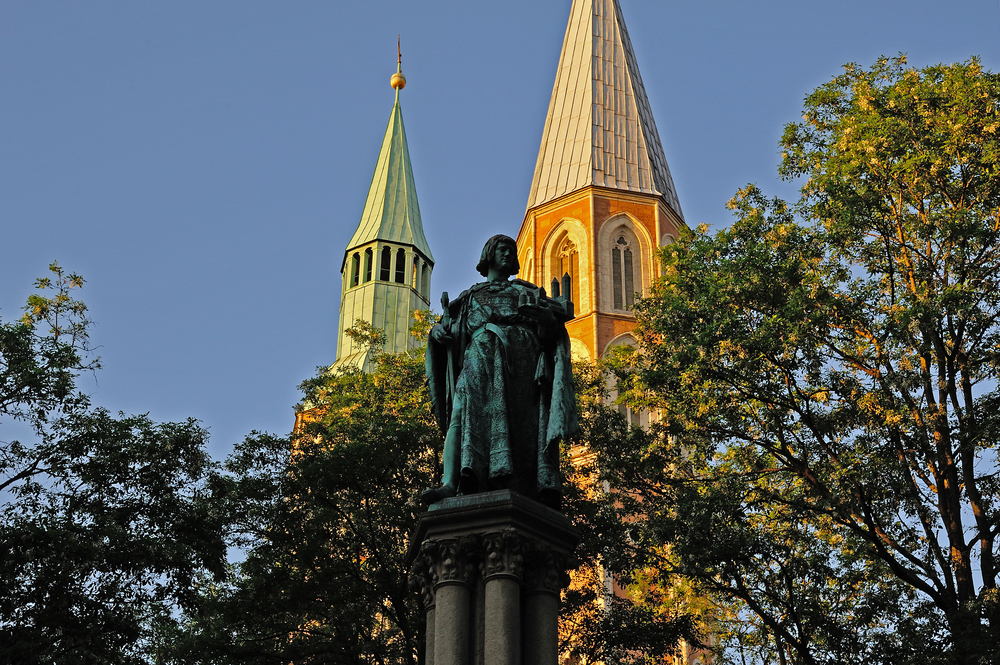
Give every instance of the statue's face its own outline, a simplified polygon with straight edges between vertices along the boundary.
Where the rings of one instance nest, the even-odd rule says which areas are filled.
[[[500,242],[496,248],[492,260],[493,265],[496,269],[509,275],[513,274],[516,261],[516,246],[508,242]]]

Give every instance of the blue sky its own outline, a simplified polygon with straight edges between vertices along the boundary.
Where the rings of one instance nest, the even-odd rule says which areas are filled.
[[[163,419],[200,418],[212,432],[212,451],[222,456],[249,430],[288,431],[299,382],[335,357],[341,254],[358,221],[392,100],[388,77],[394,69],[396,34],[402,33],[407,85],[402,102],[426,232],[437,260],[432,291],[458,292],[477,278],[473,268],[483,240],[496,232],[515,234],[521,221],[570,0],[432,1],[255,0],[0,0],[0,317],[15,317],[32,283],[52,259],[84,275],[103,370],[83,383],[100,405]],[[782,125],[799,117],[803,96],[850,61],[868,64],[881,54],[907,53],[915,66],[981,56],[988,69],[1000,70],[1000,0],[683,1],[620,0],[688,223],[728,224],[724,202],[743,184],[754,181],[773,194],[794,191],[775,176]]]

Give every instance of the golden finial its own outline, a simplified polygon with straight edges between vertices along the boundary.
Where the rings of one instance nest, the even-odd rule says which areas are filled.
[[[397,36],[397,72],[393,74],[390,80],[390,84],[392,88],[398,91],[406,87],[406,79],[402,72],[402,68],[401,64],[402,60],[401,45],[401,40],[399,36]]]

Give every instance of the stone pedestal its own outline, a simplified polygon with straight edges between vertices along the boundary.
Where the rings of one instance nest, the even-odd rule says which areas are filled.
[[[411,550],[411,581],[422,593],[427,614],[426,665],[557,665],[559,593],[568,579],[566,574],[578,536],[563,514],[514,492],[505,490],[444,499],[420,517]]]

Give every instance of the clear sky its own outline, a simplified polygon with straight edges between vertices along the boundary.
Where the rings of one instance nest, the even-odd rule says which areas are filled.
[[[394,69],[396,34],[402,33],[407,86],[402,102],[426,233],[437,260],[432,291],[456,293],[478,278],[473,268],[483,241],[496,232],[516,233],[522,216],[571,0],[283,0],[0,0],[0,314],[10,319],[52,259],[89,279],[84,294],[95,322],[93,340],[106,368],[83,383],[99,404],[160,419],[200,418],[212,431],[212,451],[222,456],[249,430],[289,431],[299,382],[334,359],[343,248],[357,224],[392,101],[388,78]],[[620,0],[688,223],[728,224],[725,200],[751,180],[773,194],[791,191],[775,177],[782,125],[799,117],[803,95],[838,72],[840,65],[905,52],[916,65],[964,60],[979,54],[989,70],[1000,71],[1000,0],[714,0]]]

